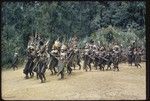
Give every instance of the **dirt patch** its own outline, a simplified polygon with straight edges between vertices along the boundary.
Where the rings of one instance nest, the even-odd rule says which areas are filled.
[[[124,100],[124,99],[128,100],[145,99],[146,97],[146,72],[145,63],[141,64],[143,68],[137,68],[134,66],[128,66],[128,64],[120,64],[120,72],[94,70],[94,68],[90,71],[86,72],[82,70],[74,70],[72,75],[70,76],[65,75],[65,79],[63,80],[59,80],[59,77],[55,76],[51,76],[49,70],[46,71],[46,76],[47,80],[46,83],[40,83],[40,80],[37,80],[36,77],[35,77],[31,79],[24,80],[23,68],[20,67],[18,70],[14,71],[12,70],[2,71],[2,98],[6,100],[37,100],[84,100],[115,100]]]

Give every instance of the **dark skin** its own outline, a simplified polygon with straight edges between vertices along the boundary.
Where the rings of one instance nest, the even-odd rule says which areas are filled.
[[[64,66],[63,68],[57,75],[57,76],[61,75],[61,79],[64,79]],[[66,61],[60,60],[58,60],[63,62],[63,64],[66,64]]]
[[[14,56],[14,60],[12,66],[11,66],[15,72],[15,68],[18,69],[17,62],[18,64],[18,55],[16,53]]]
[[[29,78],[28,74],[30,74],[30,77],[33,77],[34,75],[33,71],[32,71],[34,63],[33,64],[34,57],[31,53],[34,51],[30,49],[28,51],[27,57],[28,55],[28,60],[25,67],[23,71],[26,76],[25,77],[27,80]]]

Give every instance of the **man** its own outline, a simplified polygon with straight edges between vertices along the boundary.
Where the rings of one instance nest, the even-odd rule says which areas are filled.
[[[39,78],[38,69],[38,65],[40,58],[40,51],[37,51],[35,55],[35,59],[33,60],[34,64],[33,71],[37,73],[36,74],[37,80]]]
[[[97,67],[99,64],[99,52],[100,54],[99,49],[95,49],[94,47],[94,66],[97,71]]]
[[[88,43],[85,47],[83,57],[84,62],[83,69],[85,69],[87,72],[87,65],[90,69],[91,72],[91,66],[92,60],[91,53],[92,53],[89,46],[88,47]]]
[[[61,55],[63,54],[61,54],[59,58],[58,56],[58,61],[59,59],[58,64],[58,72],[57,76],[61,75],[61,79],[64,79],[64,69],[66,66],[66,62],[65,57],[66,59],[66,54]]]
[[[45,52],[41,52],[40,54],[40,58],[38,64],[38,70],[37,70],[39,77],[41,81],[41,83],[44,83],[46,80],[45,73],[47,66],[47,57]]]
[[[105,57],[108,61],[106,62],[107,68],[106,70],[111,69],[111,64],[113,63],[112,56],[112,51],[114,50],[110,49],[106,51],[108,52],[107,53]]]
[[[104,47],[102,46],[100,49],[98,57],[99,61],[99,64],[98,64],[100,68],[99,69],[104,71],[104,68],[106,63],[105,54],[106,56],[106,51]]]
[[[14,56],[13,61],[14,59],[12,66],[11,66],[15,72],[15,68],[19,69],[18,68],[18,65],[17,67],[18,61],[18,53],[15,53]]]
[[[129,65],[130,63],[131,67],[133,62],[134,56],[131,46],[129,46],[128,49],[128,54],[127,52],[128,58],[128,63]]]
[[[114,72],[117,68],[117,71],[119,71],[119,65],[118,67],[119,63],[119,59],[120,60],[119,56],[120,58],[119,53],[120,55],[119,51],[120,53],[119,48],[115,48],[113,51],[112,58],[114,68]]]
[[[139,65],[142,69],[142,66],[140,64],[141,58],[141,54],[143,54],[139,51],[141,50],[136,48],[134,51],[135,61],[135,66],[137,66],[137,69]]]
[[[53,60],[52,61],[54,60],[56,62],[57,66],[56,66],[58,70],[57,76],[61,75],[61,79],[63,79],[64,78],[64,67],[65,67],[66,51],[67,51],[67,46],[65,44],[63,44],[60,46],[60,52],[58,52],[58,50],[57,51],[56,50],[51,51],[52,54],[54,55],[52,57],[53,57]],[[55,68],[55,65],[54,68]],[[53,62],[53,63],[55,63]],[[51,62],[52,63],[52,62]]]
[[[30,76],[33,77],[34,75],[33,71],[31,70],[33,70],[34,62],[33,61],[35,57],[34,51],[34,47],[33,46],[29,46],[28,50],[27,51],[27,62],[24,69],[23,68],[23,72],[26,76],[25,77],[26,79],[30,78],[28,77],[28,73],[30,73]]]
[[[75,70],[75,68],[76,63],[79,67],[79,71],[81,68],[81,66],[80,61],[81,63],[79,50],[76,45],[74,51],[75,52],[74,61],[74,65],[75,63],[74,68]]]
[[[73,48],[69,48],[71,49],[68,49],[67,53],[66,56],[67,54],[66,61],[66,65],[68,74],[71,74],[72,70],[72,68],[70,67],[74,66],[75,68],[74,59],[75,54]]]

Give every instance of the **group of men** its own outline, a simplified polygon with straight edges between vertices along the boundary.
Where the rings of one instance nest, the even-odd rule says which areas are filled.
[[[115,43],[110,45],[106,47],[107,46],[100,46],[93,43],[87,43],[84,50],[84,59],[83,57],[84,63],[84,67],[86,70],[87,72],[87,66],[91,69],[91,63],[93,63],[96,70],[98,65],[100,70],[104,70],[105,66],[106,67],[108,68],[105,70],[111,69],[111,65],[113,65],[113,70],[115,70],[119,71],[119,63],[126,62],[128,61],[128,64],[131,64],[132,66],[133,62],[138,69],[139,65],[141,67],[140,63],[141,61],[141,56],[144,55],[144,51],[141,47],[137,47],[135,44],[135,42],[133,42],[125,52],[125,50],[121,44],[119,44]]]
[[[88,68],[91,70],[93,65],[97,71],[97,69],[104,70],[107,66],[106,70],[110,70],[113,65],[113,69],[115,72],[115,70],[119,71],[119,66],[118,66],[122,61],[123,57],[125,57],[129,64],[135,63],[135,66],[139,66],[141,67],[140,63],[141,53],[140,48],[134,47],[133,46],[129,47],[128,51],[126,55],[127,56],[122,55],[124,54],[123,50],[122,45],[114,44],[110,47],[102,46],[99,45],[94,42],[87,42],[85,46],[82,48],[78,48],[77,45],[78,42],[77,37],[73,37],[72,40],[71,39],[69,43],[61,43],[58,38],[53,44],[51,48],[50,46],[50,41],[42,40],[42,39],[38,34],[34,37],[31,37],[27,48],[27,59],[25,67],[23,71],[24,74],[26,75],[25,78],[29,78],[29,73],[31,78],[32,76],[33,78],[35,72],[37,76],[37,80],[39,77],[42,83],[46,81],[45,72],[47,68],[51,71],[52,75],[55,74],[60,75],[62,80],[64,77],[64,73],[67,73],[69,76],[72,72],[72,67],[76,68],[77,66],[75,65],[78,65],[80,71],[81,67],[81,60],[83,60],[83,69],[88,72]],[[15,64],[13,67],[16,66]]]
[[[132,67],[133,62],[138,69],[138,66],[142,67],[141,66],[140,64],[141,60],[141,56],[146,54],[144,54],[144,49],[143,49],[140,47],[136,47],[135,42],[136,41],[134,41],[131,46],[128,47],[128,55],[127,53],[128,58],[128,62]]]
[[[75,69],[75,62],[81,67],[81,66],[79,63],[79,58],[78,60],[79,54],[79,53],[76,46],[72,44],[74,44],[74,38],[72,39],[70,44],[65,44],[60,42],[58,38],[53,44],[51,49],[50,47],[50,43],[51,44],[49,40],[48,41],[44,41],[39,37],[41,36],[35,36],[37,37],[32,37],[29,43],[27,50],[27,59],[25,67],[23,71],[24,74],[26,75],[25,78],[29,78],[28,74],[29,75],[30,73],[30,77],[33,77],[34,75],[34,71],[37,75],[37,78],[41,78],[40,79],[42,83],[46,81],[45,73],[46,69],[49,69],[51,71],[52,75],[54,74],[61,75],[61,79],[65,78],[64,77],[64,73],[67,72],[69,76],[70,75],[72,71],[72,69],[73,65]]]
[[[115,70],[119,71],[119,67],[118,67],[120,55],[120,49],[118,45],[115,45],[112,50],[111,48],[107,49],[105,49],[107,48],[103,46],[99,46],[95,44],[91,43],[87,43],[83,52],[84,67],[87,72],[87,68],[88,66],[91,71],[91,64],[93,63],[94,66],[97,71],[97,67],[99,67],[100,70],[104,70],[105,66],[106,65],[107,65],[107,69],[105,70],[111,69],[111,64],[113,64],[113,70]]]

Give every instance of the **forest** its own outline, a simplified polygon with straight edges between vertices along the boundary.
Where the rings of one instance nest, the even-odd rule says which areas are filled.
[[[2,27],[1,34],[1,50],[2,62],[1,66],[4,68],[9,67],[12,62],[13,56],[15,52],[19,52],[19,57],[20,63],[23,63],[26,55],[26,49],[28,44],[29,36],[39,32],[43,37],[44,37],[52,42],[58,38],[58,36],[67,42],[75,35],[78,37],[79,41],[78,47],[82,46],[87,41],[90,39],[100,42],[102,44],[106,44],[110,41],[108,37],[108,33],[110,33],[114,36],[114,40],[119,43],[123,45],[123,47],[127,47],[131,42],[131,41],[135,40],[139,46],[145,46],[146,41],[145,30],[145,24],[146,6],[144,1],[100,1],[64,1],[42,2],[35,1],[33,2],[2,2],[2,9],[1,7],[2,14],[1,18],[2,20],[1,29]]]

